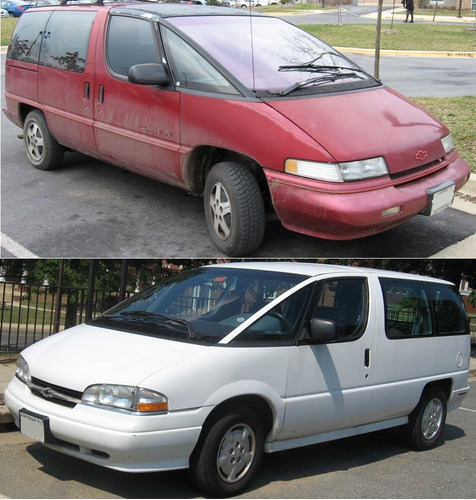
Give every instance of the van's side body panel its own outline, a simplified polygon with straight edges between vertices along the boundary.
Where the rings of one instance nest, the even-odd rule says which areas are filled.
[[[82,37],[87,44],[87,53],[85,62],[78,55],[70,54],[70,61],[65,61],[61,68],[51,67],[48,60],[39,61],[38,70],[38,102],[44,112],[51,132],[59,143],[74,150],[96,157],[98,153],[94,136],[93,123],[94,102],[93,97],[96,57],[96,42],[101,21],[105,18],[106,12],[79,7],[65,13],[71,16],[87,15],[87,20],[78,33],[67,25],[61,26],[62,20],[56,18],[66,12],[60,11],[53,12],[48,22],[47,28],[55,31],[57,38]],[[76,66],[84,67],[75,71],[63,69]],[[59,25],[56,29],[51,26],[53,22]],[[62,40],[56,40],[56,44],[60,44]],[[62,28],[60,34],[56,31]]]

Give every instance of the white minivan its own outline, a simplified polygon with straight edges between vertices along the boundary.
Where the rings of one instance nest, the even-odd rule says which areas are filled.
[[[4,396],[21,432],[60,452],[121,471],[142,472],[188,468],[192,481],[207,495],[226,496],[235,494],[247,486],[258,468],[263,452],[274,452],[398,426],[407,442],[418,450],[434,447],[442,435],[447,411],[457,409],[468,392],[470,341],[467,315],[456,287],[449,282],[414,275],[359,268],[291,262],[243,262],[202,267],[172,277],[122,303],[91,322],[51,336],[27,348],[19,358],[17,371]]]

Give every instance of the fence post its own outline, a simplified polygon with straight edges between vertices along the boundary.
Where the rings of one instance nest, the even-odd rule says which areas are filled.
[[[88,292],[86,308],[86,318],[85,316],[86,321],[90,321],[93,315],[93,311],[95,288],[96,262],[95,259],[91,259],[89,267],[88,286]]]
[[[54,333],[59,332],[60,325],[61,311],[62,289],[62,282],[64,267],[64,260],[61,258],[60,263],[58,278],[56,303],[55,304],[55,312]]]

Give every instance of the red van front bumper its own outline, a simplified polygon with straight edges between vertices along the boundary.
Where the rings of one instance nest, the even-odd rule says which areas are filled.
[[[432,174],[407,182],[400,179],[398,183],[373,189],[363,188],[359,191],[346,192],[343,185],[329,184],[270,170],[265,171],[276,213],[284,226],[288,229],[312,236],[326,239],[341,240],[360,238],[381,232],[396,226],[425,211],[430,201],[427,191],[450,181],[455,182],[455,191],[461,188],[469,179],[470,169],[465,161],[457,155],[445,167]]]

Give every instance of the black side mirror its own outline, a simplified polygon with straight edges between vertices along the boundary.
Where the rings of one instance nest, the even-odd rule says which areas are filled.
[[[144,85],[155,85],[164,86],[168,84],[169,80],[164,65],[153,63],[147,63],[145,64],[140,64],[132,66],[129,70],[128,77],[129,82]]]
[[[335,322],[331,320],[325,319],[316,318],[312,318],[310,327],[310,331],[311,339],[316,343],[324,343],[336,340],[338,337],[337,328]]]

